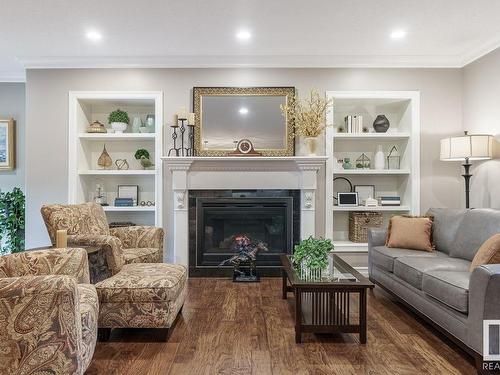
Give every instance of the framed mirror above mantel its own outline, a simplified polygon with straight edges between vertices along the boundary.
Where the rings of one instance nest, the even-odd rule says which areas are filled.
[[[292,121],[282,114],[280,106],[288,103],[295,95],[295,87],[193,87],[193,103],[196,124],[195,141],[196,155],[203,156],[224,156],[233,151],[240,140],[247,139],[251,141],[255,150],[265,156],[294,156],[294,144],[293,125]]]

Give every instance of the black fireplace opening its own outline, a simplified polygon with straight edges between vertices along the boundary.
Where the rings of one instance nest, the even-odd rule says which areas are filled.
[[[189,197],[190,243],[189,265],[190,271],[190,276],[232,276],[232,266],[219,267],[220,263],[234,255],[231,246],[236,235],[244,234],[250,237],[253,242],[262,241],[267,244],[268,251],[259,253],[257,259],[257,266],[260,276],[278,276],[280,268],[279,256],[283,253],[292,253],[293,246],[299,241],[300,221],[300,192],[296,190],[253,190],[249,191],[238,190],[222,191],[191,191]]]

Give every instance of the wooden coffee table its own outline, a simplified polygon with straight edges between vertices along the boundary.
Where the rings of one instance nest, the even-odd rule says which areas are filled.
[[[367,310],[366,297],[367,289],[372,289],[375,285],[335,254],[331,254],[333,262],[332,272],[326,277],[318,281],[312,281],[300,278],[299,272],[293,267],[290,255],[281,254],[281,260],[283,271],[283,299],[287,298],[287,292],[293,292],[295,296],[295,343],[301,343],[303,332],[326,333],[359,333],[360,344],[366,344],[367,318]],[[358,296],[359,305],[357,322],[352,322],[352,318],[356,296]]]

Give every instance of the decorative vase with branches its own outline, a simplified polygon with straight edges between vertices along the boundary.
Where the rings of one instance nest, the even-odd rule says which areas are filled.
[[[15,187],[12,192],[0,192],[0,253],[5,254],[24,251],[25,249],[25,196],[21,189]]]
[[[280,106],[282,113],[289,119],[293,121],[294,125],[294,135],[305,138],[307,143],[310,155],[316,155],[316,138],[321,135],[326,127],[326,112],[329,106],[333,103],[333,99],[328,99],[322,98],[316,90],[311,90],[309,98],[301,99],[296,95],[286,104]]]

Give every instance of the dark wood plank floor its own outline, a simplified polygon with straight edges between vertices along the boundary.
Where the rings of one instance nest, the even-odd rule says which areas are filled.
[[[304,343],[297,345],[294,341],[293,296],[286,300],[281,300],[281,280],[277,278],[267,278],[258,283],[240,284],[224,279],[190,279],[188,296],[182,314],[176,325],[168,342],[159,341],[154,330],[114,330],[110,342],[98,343],[93,360],[86,374],[152,374],[242,374],[427,374],[473,374],[474,370],[472,359],[459,349],[446,342],[444,338],[378,288],[368,294],[368,343],[360,346],[357,335],[304,335]]]

